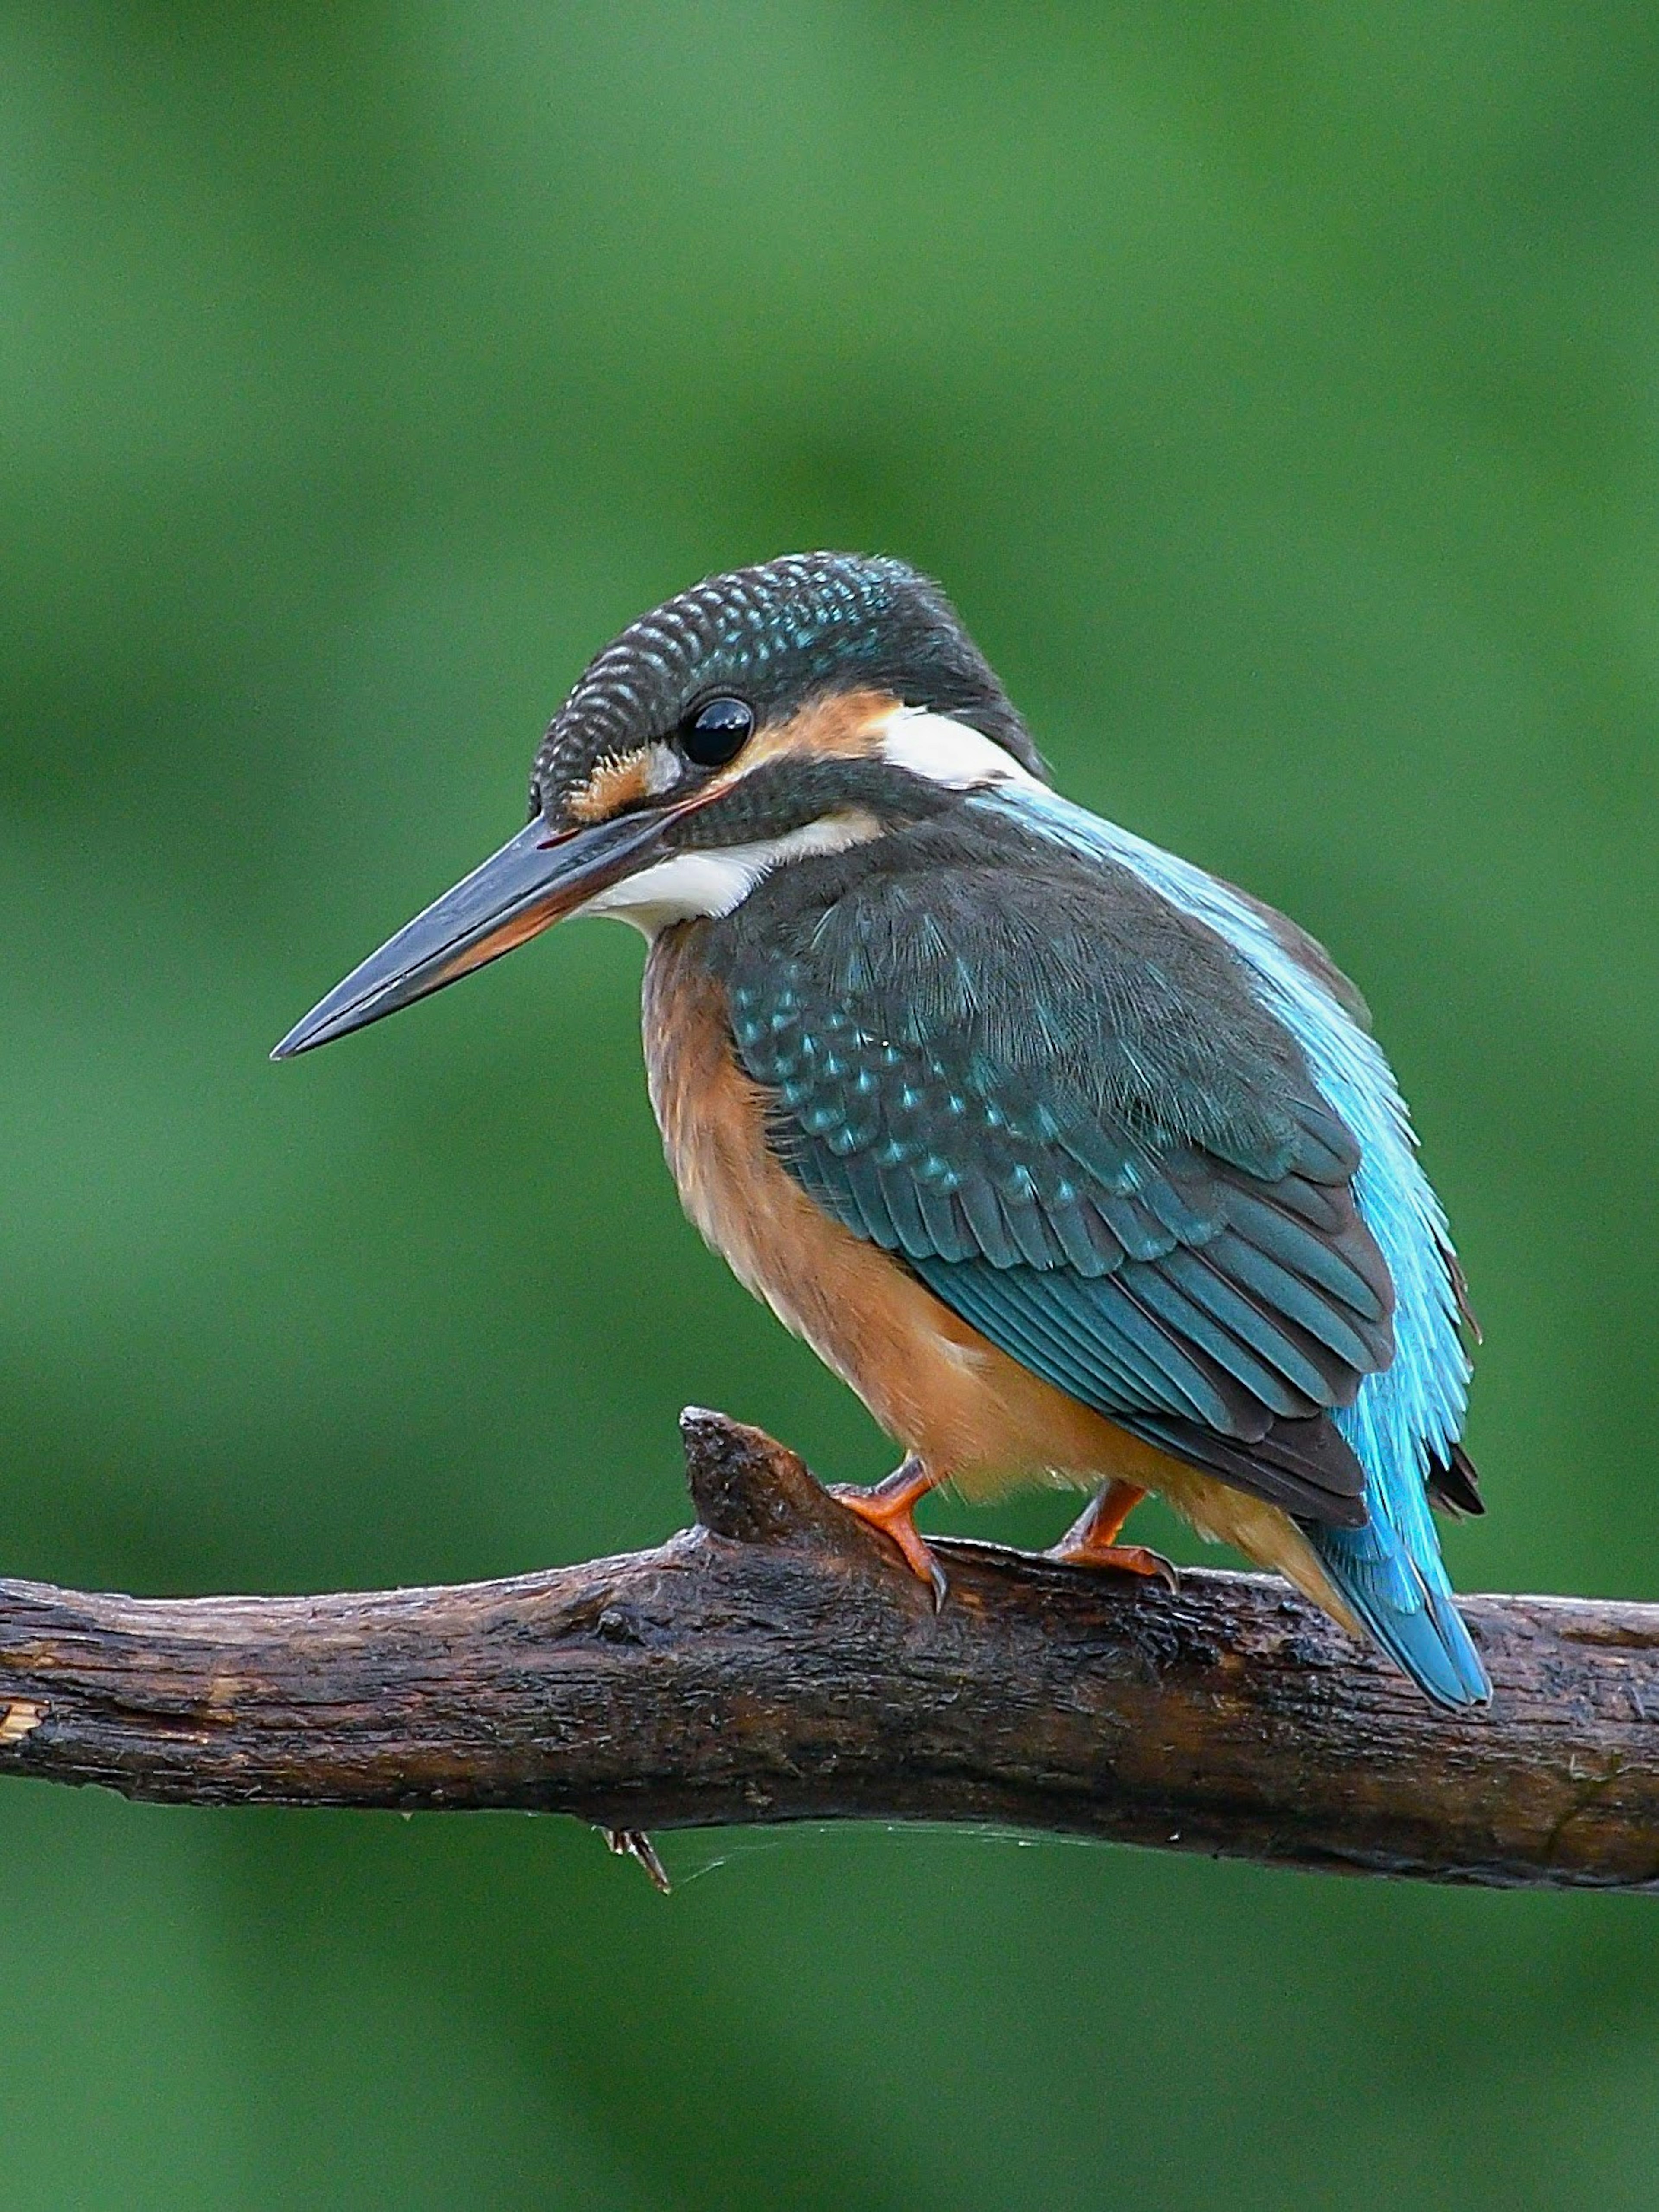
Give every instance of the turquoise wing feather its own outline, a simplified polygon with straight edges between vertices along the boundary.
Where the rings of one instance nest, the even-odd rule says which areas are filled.
[[[1367,1378],[1334,1420],[1365,1470],[1366,1524],[1356,1530],[1311,1525],[1308,1532],[1328,1572],[1386,1650],[1436,1700],[1454,1708],[1489,1699],[1491,1682],[1456,1608],[1428,1503],[1431,1492],[1468,1510],[1480,1506],[1460,1446],[1470,1369],[1459,1324],[1468,1314],[1445,1217],[1418,1160],[1408,1115],[1386,1059],[1363,1024],[1364,1006],[1319,948],[1278,915],[1193,865],[1101,819],[1051,791],[1033,786],[1008,800],[993,794],[977,802],[1109,866],[1127,866],[1151,888],[1224,939],[1249,969],[1261,1000],[1297,1038],[1322,1095],[1340,1115],[1359,1148],[1354,1188],[1361,1215],[1377,1240],[1395,1291],[1395,1358]]]
[[[1002,853],[955,849],[949,829],[927,830],[889,865],[864,869],[825,906],[787,909],[800,879],[781,886],[768,911],[736,924],[727,994],[738,1055],[772,1099],[771,1139],[781,1160],[822,1206],[854,1232],[898,1255],[943,1301],[1025,1365],[1147,1440],[1312,1521],[1358,1528],[1365,1519],[1363,1469],[1329,1417],[1392,1357],[1392,1285],[1352,1194],[1358,1150],[1313,1082],[1293,1039],[1253,1000],[1236,957],[1126,872],[1054,853],[1048,870],[1012,869]]]
[[[1458,1705],[1488,1693],[1439,1559],[1425,1485],[1452,1464],[1468,1370],[1459,1340],[1443,1223],[1420,1174],[1388,1067],[1317,948],[1242,895],[1038,790],[975,800],[959,817],[882,841],[827,888],[800,869],[784,871],[725,924],[731,1024],[741,1062],[769,1096],[771,1141],[787,1170],[847,1228],[900,1256],[940,1299],[1018,1360],[1132,1431],[1296,1515],[1358,1613],[1431,1696]]]

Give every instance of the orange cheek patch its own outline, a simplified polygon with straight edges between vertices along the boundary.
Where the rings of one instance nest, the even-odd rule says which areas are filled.
[[[598,762],[583,784],[575,787],[566,799],[566,811],[570,819],[586,826],[606,821],[627,808],[641,804],[652,795],[650,747],[640,747],[625,754],[607,757]]]
[[[709,799],[733,786],[755,769],[779,758],[871,758],[878,751],[882,726],[902,703],[893,694],[872,688],[837,694],[813,702],[785,720],[763,726],[744,748],[729,772],[705,787]],[[666,796],[676,780],[672,770],[678,767],[670,747],[658,741],[601,759],[563,802],[566,818],[584,827],[607,821],[624,811]]]
[[[893,695],[874,688],[833,695],[811,702],[786,720],[763,726],[740,753],[727,783],[735,783],[751,770],[777,758],[872,757],[878,750],[880,726],[902,703]]]

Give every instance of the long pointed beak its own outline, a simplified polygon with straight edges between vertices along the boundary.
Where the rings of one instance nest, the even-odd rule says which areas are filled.
[[[325,996],[278,1044],[270,1057],[279,1061],[318,1047],[401,1009],[520,945],[644,864],[682,807],[646,815],[629,815],[571,832],[551,833],[544,821],[535,821],[404,927]]]

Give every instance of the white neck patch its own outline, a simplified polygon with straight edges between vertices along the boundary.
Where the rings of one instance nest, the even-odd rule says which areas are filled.
[[[1038,780],[1000,744],[963,722],[920,708],[899,708],[879,726],[878,749],[880,757],[893,765],[955,790],[966,790],[990,783],[1038,784]]]
[[[880,835],[880,825],[867,813],[851,811],[809,823],[775,838],[720,849],[693,850],[674,854],[597,895],[575,910],[570,918],[609,915],[630,922],[649,939],[664,927],[690,920],[715,918],[732,912],[773,869],[795,860],[841,851]]]
[[[715,918],[732,913],[775,868],[800,858],[837,852],[880,836],[880,823],[862,810],[851,810],[809,823],[774,839],[720,849],[686,851],[666,858],[587,901],[571,917],[611,915],[630,922],[649,939],[666,926],[696,919]],[[878,758],[950,789],[965,791],[1000,783],[1042,787],[1006,749],[963,722],[920,708],[900,707],[875,725]]]

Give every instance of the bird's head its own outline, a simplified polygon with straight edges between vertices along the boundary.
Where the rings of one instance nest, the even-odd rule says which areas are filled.
[[[793,860],[871,840],[951,805],[975,788],[1042,775],[1042,764],[1001,686],[939,586],[897,561],[823,553],[789,556],[708,580],[636,621],[590,664],[554,718],[533,762],[529,825],[360,965],[283,1039],[274,1057],[290,1057],[398,1010],[574,914],[615,914],[645,930],[732,912],[767,873]]]

